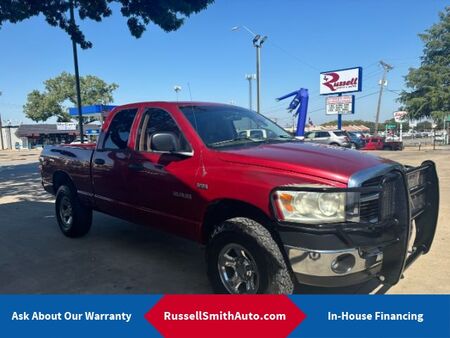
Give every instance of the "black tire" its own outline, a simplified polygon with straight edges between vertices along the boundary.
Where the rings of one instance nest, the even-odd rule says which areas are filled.
[[[383,150],[390,151],[392,150],[392,147],[390,146],[385,146],[384,145]]]
[[[329,144],[331,145],[329,146],[333,146],[340,147],[340,144],[334,142]]]
[[[59,227],[65,236],[74,238],[83,236],[89,232],[92,222],[92,210],[81,203],[76,193],[75,189],[67,185],[63,185],[58,188],[56,196],[55,207],[56,216]]]
[[[294,281],[279,247],[267,229],[260,224],[248,218],[239,217],[230,219],[226,221],[214,230],[206,249],[207,273],[213,288],[216,293],[224,294],[229,293],[257,293],[280,294],[291,294],[294,290]],[[242,284],[233,292],[227,287],[223,277],[225,272],[219,268],[219,256],[222,257],[222,252],[228,248],[236,245],[245,249],[245,255],[242,257],[251,257],[256,266],[257,277],[253,279],[255,287],[252,291],[248,291],[247,284]],[[230,268],[231,270],[235,269],[232,275],[239,276],[238,269]],[[246,274],[244,278],[249,278]]]

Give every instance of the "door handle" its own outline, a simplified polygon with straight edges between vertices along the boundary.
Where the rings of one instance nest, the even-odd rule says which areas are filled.
[[[105,160],[100,158],[96,158],[94,161],[95,164],[99,165],[103,165],[105,164]]]
[[[141,171],[145,168],[144,167],[141,163],[130,163],[128,166],[129,169],[135,171]]]

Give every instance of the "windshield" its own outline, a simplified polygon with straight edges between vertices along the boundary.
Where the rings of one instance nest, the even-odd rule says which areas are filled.
[[[209,106],[204,105],[200,106],[185,106],[179,107],[203,141],[208,147],[215,148],[246,146],[257,145],[263,143],[280,142],[284,142],[295,139],[283,129],[265,117],[253,111],[238,107],[222,105]]]

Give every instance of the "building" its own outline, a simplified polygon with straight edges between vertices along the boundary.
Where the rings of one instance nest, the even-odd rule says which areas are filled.
[[[8,125],[6,126],[1,126],[0,131],[0,148],[1,150],[8,149],[14,149],[18,147],[22,147],[22,140],[17,135],[17,131],[19,127],[20,126],[14,125]]]
[[[33,148],[50,144],[67,144],[75,141],[79,135],[79,131],[75,123],[59,123],[57,124],[23,124],[18,127],[15,133],[16,137],[20,139],[20,144],[22,148]],[[93,135],[91,140],[95,140],[95,135],[98,135],[101,125],[97,124],[89,124],[84,125],[85,131],[89,131],[90,135]]]

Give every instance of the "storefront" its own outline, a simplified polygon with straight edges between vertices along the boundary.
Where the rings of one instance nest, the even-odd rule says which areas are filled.
[[[63,130],[56,125],[58,124],[21,124],[15,133],[22,141],[22,148],[34,148],[46,145],[55,144],[68,144],[74,142],[79,136],[79,132],[77,129],[73,130]],[[92,124],[84,125],[85,129],[94,130],[98,130],[101,126]]]

